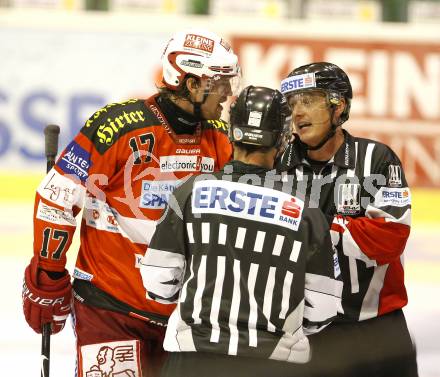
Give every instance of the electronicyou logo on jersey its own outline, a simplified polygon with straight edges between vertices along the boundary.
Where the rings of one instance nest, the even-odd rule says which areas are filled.
[[[264,187],[257,186],[236,182],[232,182],[221,180],[207,180],[195,182],[192,194],[192,209],[194,214],[208,213],[234,217],[268,223],[288,228],[297,231],[299,227],[304,206],[304,201],[283,192]]]
[[[214,172],[214,159],[210,157],[198,156],[188,156],[175,155],[171,156],[160,156],[160,172],[180,172],[184,171],[191,172]]]

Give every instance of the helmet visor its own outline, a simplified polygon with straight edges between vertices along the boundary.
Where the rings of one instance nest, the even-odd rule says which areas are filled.
[[[307,90],[303,91],[298,91],[288,96],[288,102],[293,112],[301,106],[308,110],[320,110],[328,108],[329,106],[328,100],[326,92],[319,90]]]
[[[227,97],[232,96],[238,96],[241,89],[241,76],[240,72],[233,76],[220,75],[216,75],[212,77],[206,78],[202,81],[202,85],[204,85],[205,94],[214,94]]]

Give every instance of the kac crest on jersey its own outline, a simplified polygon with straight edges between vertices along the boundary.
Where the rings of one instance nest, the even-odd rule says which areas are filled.
[[[349,183],[347,184],[340,184],[338,188],[338,194],[337,213],[344,215],[355,215],[360,213],[361,208],[360,204],[361,204],[360,200],[361,188],[360,184],[353,184]]]
[[[389,165],[388,185],[391,187],[400,187],[402,186],[401,173],[401,167],[398,165]]]

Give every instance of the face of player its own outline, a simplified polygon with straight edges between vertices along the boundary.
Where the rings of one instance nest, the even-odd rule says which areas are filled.
[[[329,131],[331,126],[330,117],[331,114],[329,105],[325,93],[321,91],[314,91],[313,90],[293,94],[289,96],[288,101],[292,111],[292,119],[295,127],[295,131],[299,136],[302,142],[312,147],[317,145],[326,136]]]
[[[220,119],[223,108],[222,104],[227,101],[228,97],[232,95],[231,80],[228,78],[224,77],[215,81],[213,80],[202,80],[202,85],[201,85],[199,93],[197,93],[199,100],[203,100],[204,93],[208,93],[207,97],[201,106],[201,112],[204,119]]]

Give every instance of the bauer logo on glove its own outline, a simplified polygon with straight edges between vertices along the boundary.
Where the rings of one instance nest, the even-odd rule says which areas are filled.
[[[34,257],[30,264],[26,269],[25,274],[22,294],[24,315],[30,327],[37,333],[41,333],[42,325],[46,323],[51,323],[52,333],[54,334],[61,331],[70,312],[71,289],[70,276],[66,270],[60,279],[52,279],[46,271],[38,269],[37,263]]]

